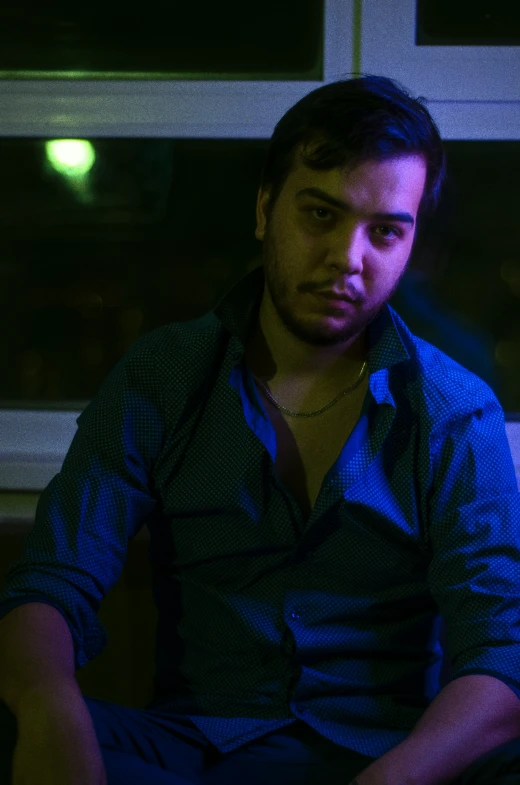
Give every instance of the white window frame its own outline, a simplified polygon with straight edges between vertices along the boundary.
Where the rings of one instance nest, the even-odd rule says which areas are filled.
[[[462,139],[519,139],[520,63],[520,46],[416,46],[416,0],[363,0],[362,21],[361,71],[388,75],[403,83],[415,95],[424,95],[434,104],[433,111],[440,110],[439,117],[443,138]]]
[[[414,47],[415,0],[325,0],[324,79],[316,82],[274,81],[83,81],[0,80],[0,136],[59,138],[119,137],[168,138],[270,138],[277,122],[299,99],[320,85],[361,73],[385,74],[397,79],[415,94],[428,96],[428,107],[445,139],[518,139],[520,134],[520,104],[519,47],[496,48],[476,47]],[[0,409],[0,521],[32,521],[38,496],[60,469],[77,427],[76,419],[89,401],[85,401],[72,411],[70,405],[61,410],[58,401],[45,409],[9,408],[9,402],[0,402],[6,408]],[[520,415],[509,414],[507,428],[520,484]],[[505,81],[499,93],[489,65],[515,77]],[[483,69],[482,58],[488,63]]]

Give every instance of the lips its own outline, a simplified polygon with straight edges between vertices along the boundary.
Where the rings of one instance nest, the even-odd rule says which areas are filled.
[[[327,293],[315,292],[314,294],[318,301],[326,308],[338,311],[347,311],[354,307],[354,303],[350,300],[343,297],[333,296]]]
[[[340,293],[331,290],[327,291],[320,291],[316,293],[327,298],[328,299],[332,299],[342,301],[352,302],[354,301],[352,297],[345,293]]]

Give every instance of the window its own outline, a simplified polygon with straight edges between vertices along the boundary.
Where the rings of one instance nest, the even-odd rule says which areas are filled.
[[[0,70],[7,79],[149,79],[318,80],[323,78],[323,42],[324,0],[270,0],[249,4],[239,0],[199,0],[190,4],[150,0],[143,5],[114,0],[92,0],[88,3],[56,2],[44,5],[38,0],[27,0],[22,4],[7,0],[0,14]]]
[[[59,469],[76,429],[76,418],[135,339],[163,323],[194,319],[212,308],[233,282],[258,262],[261,247],[254,236],[256,196],[263,159],[275,123],[298,99],[323,83],[371,69],[361,60],[361,0],[345,3],[336,0],[263,3],[258,18],[240,2],[198,2],[180,10],[168,3],[149,3],[138,18],[127,6],[107,1],[76,8],[62,2],[44,13],[34,0],[21,13],[12,1],[1,11],[0,56],[0,226],[2,234],[0,265],[0,354],[5,372],[0,377],[0,491],[41,491]],[[520,419],[520,330],[518,311],[520,271],[515,230],[519,197],[513,186],[520,178],[520,148],[516,138],[463,139],[450,124],[445,136],[451,180],[441,210],[411,264],[410,272],[391,303],[413,331],[484,377],[495,390],[510,422]],[[443,131],[443,120],[458,107],[449,101],[429,106]]]

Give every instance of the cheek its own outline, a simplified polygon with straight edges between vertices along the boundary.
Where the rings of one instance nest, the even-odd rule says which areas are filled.
[[[379,262],[380,263],[365,264],[361,276],[363,288],[368,301],[380,302],[379,301],[386,298],[393,289],[398,279],[398,275],[393,266]]]

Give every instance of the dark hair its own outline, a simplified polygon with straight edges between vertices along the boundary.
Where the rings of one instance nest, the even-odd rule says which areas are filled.
[[[426,100],[422,95],[416,99],[397,82],[387,77],[368,74],[358,78],[346,79],[327,84],[311,92],[289,109],[277,124],[270,141],[261,177],[261,188],[271,193],[266,214],[270,216],[285,182],[295,163],[296,148],[302,144],[302,161],[313,170],[328,170],[339,167],[358,165],[368,160],[386,160],[408,154],[422,154],[427,164],[427,173],[424,191],[418,210],[417,228],[436,212],[447,175],[445,152],[437,125],[423,104]]]

